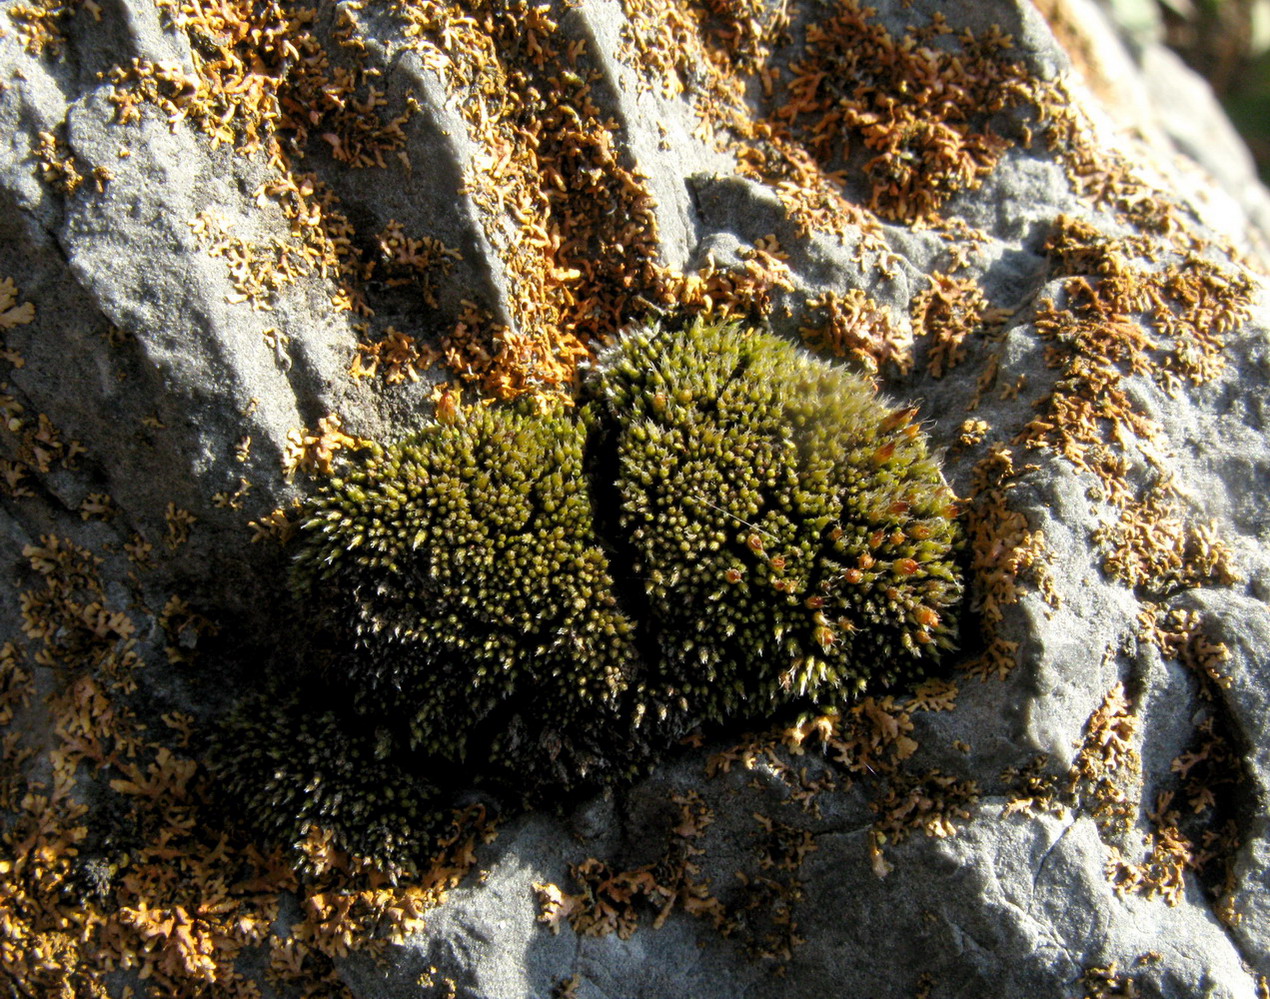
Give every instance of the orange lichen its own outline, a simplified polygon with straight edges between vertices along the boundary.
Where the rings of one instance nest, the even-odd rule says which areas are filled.
[[[81,9],[88,10],[96,21],[102,21],[102,9],[94,0],[34,0],[10,5],[5,12],[15,24],[26,51],[31,54],[59,58],[64,52],[66,23]]]
[[[613,933],[627,940],[639,925],[641,909],[648,908],[655,913],[653,927],[660,927],[677,907],[691,915],[710,919],[720,929],[726,923],[721,903],[711,895],[709,885],[700,879],[700,872],[693,859],[703,852],[696,842],[714,819],[698,793],[690,791],[672,797],[680,812],[679,822],[670,832],[663,855],[656,862],[616,873],[606,863],[592,858],[570,868],[573,879],[581,886],[577,893],[566,893],[552,883],[534,884],[540,907],[539,920],[556,932],[566,920],[579,935],[604,936]]]
[[[955,278],[947,274],[936,273],[929,276],[929,286],[915,295],[910,306],[914,335],[930,338],[926,365],[933,378],[941,378],[965,359],[966,353],[964,342],[971,335],[987,332],[999,325],[1009,314],[990,306],[980,286],[971,278]]]
[[[1136,791],[1140,782],[1141,760],[1138,748],[1138,723],[1122,684],[1116,683],[1087,721],[1084,740],[1074,761],[1068,778],[1072,795],[1093,817],[1106,835],[1127,833],[1136,817]]]
[[[336,413],[320,418],[316,431],[293,429],[287,432],[287,443],[282,459],[282,467],[285,477],[290,481],[298,471],[311,475],[330,476],[337,452],[344,450],[352,451],[374,449],[375,445],[368,441],[345,433],[342,429],[342,420]]]
[[[372,378],[379,374],[387,385],[398,384],[408,380],[417,382],[419,373],[432,367],[441,356],[435,349],[390,326],[384,339],[370,343],[359,343],[350,373],[355,379]]]
[[[281,545],[287,544],[294,535],[298,523],[288,516],[288,510],[283,508],[277,508],[268,514],[263,516],[259,520],[249,521],[248,525],[252,531],[252,543],[268,538],[271,538]],[[296,512],[294,507],[291,512]]]
[[[982,124],[989,116],[1004,109],[1033,103],[1032,83],[1023,65],[1004,57],[1012,42],[995,27],[977,36],[968,30],[959,33],[957,51],[948,51],[933,40],[953,32],[940,13],[901,41],[872,19],[872,10],[844,1],[832,15],[807,26],[805,56],[791,64],[790,99],[776,114],[804,143],[819,163],[846,163],[854,141],[870,156],[862,166],[871,186],[869,206],[881,216],[912,221],[932,217],[956,191],[976,187],[1011,143]]]
[[[912,367],[912,334],[898,326],[890,312],[861,290],[852,289],[842,294],[830,291],[808,302],[808,309],[822,319],[816,323],[803,326],[800,332],[807,343],[814,348],[854,360],[871,373],[877,373],[884,365],[892,364],[897,372],[905,375]]]
[[[67,149],[64,141],[48,132],[39,132],[39,142],[33,151],[33,156],[40,162],[42,179],[55,189],[67,195],[74,194],[86,179],[80,171],[75,158]]]

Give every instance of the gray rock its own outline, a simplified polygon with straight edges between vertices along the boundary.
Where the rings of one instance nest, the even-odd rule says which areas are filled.
[[[1169,480],[1186,524],[1208,524],[1231,553],[1238,581],[1195,580],[1159,592],[1113,579],[1095,532],[1118,514],[1097,477],[1053,450],[1017,442],[1059,383],[1039,303],[1080,308],[1046,245],[1064,214],[1112,235],[1132,233],[1128,215],[1073,189],[1061,151],[1014,141],[979,186],[957,189],[942,210],[985,238],[863,214],[839,233],[804,232],[773,179],[743,175],[729,147],[705,140],[687,94],[646,86],[621,50],[635,4],[585,0],[552,6],[562,44],[586,43],[594,103],[614,124],[616,162],[647,180],[658,265],[670,272],[742,272],[769,235],[787,256],[787,282],[771,286],[770,325],[791,337],[812,320],[809,299],[864,290],[916,344],[912,370],[882,365],[881,390],[916,405],[959,496],[984,495],[983,471],[994,444],[1016,446],[1005,504],[1046,547],[996,624],[970,616],[952,711],[887,705],[911,745],[901,751],[876,717],[877,760],[845,763],[812,737],[803,755],[777,743],[725,773],[708,773],[708,761],[742,741],[742,732],[711,732],[705,746],[681,748],[637,785],[550,813],[510,816],[471,874],[413,937],[375,958],[354,951],[333,966],[358,999],[456,995],[489,999],[645,997],[1100,995],[1255,997],[1270,977],[1270,714],[1267,400],[1270,362],[1265,298],[1223,340],[1224,366],[1201,384],[1162,385],[1154,370],[1121,370],[1127,403],[1157,428],[1149,450],[1121,447],[1126,488],[1140,499],[1158,475]],[[266,157],[211,143],[194,114],[176,119],[142,100],[135,120],[119,124],[109,70],[152,59],[190,78],[207,52],[147,0],[114,0],[62,16],[64,55],[31,55],[15,4],[0,7],[0,273],[37,312],[0,335],[23,364],[4,364],[5,460],[23,465],[21,488],[0,488],[0,635],[34,654],[41,641],[23,628],[23,594],[40,585],[28,549],[50,535],[68,538],[97,554],[105,606],[133,614],[141,668],[135,708],[149,723],[178,708],[211,727],[246,687],[303,659],[311,623],[287,591],[287,551],[250,528],[312,489],[312,479],[283,473],[295,433],[336,412],[349,433],[391,441],[429,418],[439,366],[396,385],[349,374],[357,347],[397,329],[439,346],[472,302],[505,329],[488,350],[537,334],[522,312],[523,278],[506,265],[526,240],[511,211],[490,211],[476,182],[495,165],[440,68],[424,59],[394,8],[322,2],[313,29],[341,59],[360,61],[394,116],[416,103],[382,169],[338,161],[322,124],[286,152],[315,183],[302,209],[326,211],[328,237],[347,219],[351,254],[370,262],[391,220],[459,251],[426,300],[419,284],[395,286],[382,268],[359,285],[375,315],[335,307],[339,279],[307,264],[252,303],[216,234],[301,253]],[[1254,257],[1270,204],[1207,92],[1158,48],[1125,52],[1095,12],[1088,25],[1129,95],[1113,115],[1142,129],[1141,141],[1116,133],[1099,101],[1073,77],[1072,106],[1155,185],[1151,206],[1173,203],[1186,232],[1212,241],[1194,259],[1224,260],[1223,238]],[[879,21],[896,32],[942,11],[953,28],[1003,26],[1030,75],[1050,81],[1071,63],[1030,3],[880,3]],[[935,274],[973,281],[999,316],[965,339],[963,360],[940,378],[929,373],[935,347],[910,318]],[[585,901],[552,932],[540,921],[541,895],[576,893],[588,857],[645,885],[668,885],[674,904],[630,903],[631,935],[589,935],[607,925]],[[1186,796],[1174,763],[1216,732],[1237,755],[1238,784],[1219,784],[1212,823],[1164,819],[1160,795]],[[1122,821],[1108,821],[1096,786],[1076,771],[1111,743],[1088,743],[1091,723],[1118,683],[1127,690],[1132,729],[1107,780],[1123,797]],[[1230,820],[1236,836],[1201,874],[1188,869],[1170,894],[1146,867],[1150,838],[1177,824],[1198,844]],[[1142,612],[1188,612],[1195,636],[1226,648],[1213,677],[1143,638]],[[964,671],[992,638],[1018,646],[1014,670],[983,682]],[[160,610],[177,593],[220,631],[167,633]],[[74,187],[40,165],[43,132],[86,179]],[[854,148],[840,194],[867,203],[866,152]],[[53,743],[52,722],[37,704],[14,722],[33,743]],[[30,452],[40,413],[57,429],[44,464]],[[600,334],[673,305],[631,302]],[[1018,140],[1026,114],[1014,108],[993,119],[999,133]],[[795,29],[828,15],[809,3],[791,5]],[[154,548],[147,567],[125,553],[138,536]],[[983,604],[991,565],[979,565],[971,596]],[[100,493],[112,497],[110,518],[83,513]],[[41,695],[62,682],[49,670],[37,670]],[[266,961],[257,951],[242,960],[257,978]],[[197,517],[181,541],[179,510]],[[48,779],[47,753],[29,776]]]

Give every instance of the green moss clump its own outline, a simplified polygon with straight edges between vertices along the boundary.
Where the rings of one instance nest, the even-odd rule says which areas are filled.
[[[846,703],[863,691],[920,676],[953,641],[961,586],[953,560],[962,540],[954,502],[913,416],[879,401],[870,383],[764,332],[698,322],[685,330],[649,328],[629,334],[601,358],[580,411],[478,408],[450,424],[434,423],[327,482],[310,501],[293,574],[297,593],[326,628],[313,646],[324,659],[329,703],[348,702],[302,726],[259,705],[234,740],[265,745],[224,768],[252,810],[268,814],[275,837],[294,837],[309,820],[334,823],[350,848],[379,857],[409,837],[387,812],[382,788],[398,788],[403,813],[427,829],[444,793],[420,787],[413,773],[442,789],[485,783],[539,801],[546,793],[599,785],[633,775],[660,748],[698,724],[767,716],[782,708]],[[310,801],[312,787],[338,789]],[[253,790],[253,767],[266,774]]]
[[[351,680],[356,703],[367,716],[388,716],[403,722],[411,749],[477,771],[495,766],[563,787],[594,778],[593,770],[607,766],[587,732],[616,724],[616,713],[635,667],[632,624],[617,607],[605,553],[596,540],[583,456],[586,428],[561,409],[543,413],[479,409],[454,424],[435,423],[326,485],[312,500],[294,573],[298,588],[344,627],[348,644],[335,669]]]
[[[925,673],[941,650],[951,648],[962,589],[954,559],[962,540],[954,500],[909,410],[895,410],[880,400],[869,382],[767,333],[699,322],[684,330],[649,329],[629,335],[601,359],[600,391],[615,431],[621,530],[632,544],[658,652],[650,688],[694,717],[715,721],[759,713],[799,700],[833,703]]]

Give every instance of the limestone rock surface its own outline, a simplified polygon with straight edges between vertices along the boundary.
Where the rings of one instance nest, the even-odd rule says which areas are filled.
[[[1205,91],[1161,51],[1128,55],[1091,5],[993,2],[753,0],[392,1],[0,0],[0,722],[5,734],[0,772],[0,989],[21,997],[101,986],[110,995],[591,997],[1262,996],[1270,989],[1270,513],[1270,309],[1265,298],[1266,198],[1246,168],[1189,125],[1216,113]],[[959,650],[920,688],[879,692],[840,714],[772,719],[768,732],[709,730],[632,786],[532,814],[473,795],[470,813],[501,819],[491,834],[460,827],[427,870],[393,882],[336,853],[315,829],[301,866],[246,840],[203,763],[219,718],[268,677],[302,677],[314,624],[288,588],[289,540],[304,496],[370,440],[392,441],[465,405],[577,394],[590,359],[629,324],[709,313],[761,324],[874,377],[885,395],[914,404],[965,510],[968,608]],[[1105,94],[1110,65],[1123,99]]]

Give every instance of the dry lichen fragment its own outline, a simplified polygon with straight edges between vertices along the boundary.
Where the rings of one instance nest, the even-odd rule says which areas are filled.
[[[133,638],[137,628],[125,611],[115,610],[108,605],[99,572],[100,561],[87,550],[63,538],[44,535],[38,545],[25,546],[23,554],[40,578],[42,586],[19,593],[24,635],[42,644],[33,657],[36,663],[51,668],[67,668],[70,663],[91,663],[91,668],[119,674],[130,671],[137,662]]]
[[[18,303],[19,290],[12,278],[7,277],[0,280],[0,330],[9,330],[21,325],[29,324],[34,320],[36,312],[34,304],[30,302]]]
[[[1221,690],[1232,683],[1223,668],[1230,655],[1226,646],[1209,638],[1201,614],[1193,611],[1169,610],[1149,604],[1140,616],[1140,640],[1157,647],[1162,655],[1186,665],[1198,682],[1202,716],[1198,720],[1186,750],[1171,762],[1171,772],[1177,775],[1176,787],[1159,792],[1155,809],[1147,816],[1153,828],[1144,845],[1144,857],[1137,861],[1116,857],[1107,873],[1120,890],[1148,895],[1162,894],[1170,904],[1177,904],[1184,889],[1183,872],[1190,870],[1213,899],[1219,917],[1231,925],[1241,917],[1233,908],[1235,864],[1243,838],[1236,818],[1239,789],[1247,780],[1242,753],[1221,710]]]
[[[965,359],[966,351],[964,343],[967,337],[999,325],[1007,316],[1002,311],[991,307],[978,284],[971,278],[955,278],[949,275],[937,273],[929,276],[930,285],[913,297],[910,310],[915,335],[930,338],[926,365],[932,378],[941,378]]]
[[[32,55],[59,58],[62,54],[65,42],[64,25],[81,8],[89,10],[97,22],[102,20],[101,7],[93,0],[35,0],[29,3],[18,3],[8,6],[6,12],[16,26],[26,52]]]
[[[174,551],[189,540],[191,526],[199,520],[192,512],[178,507],[173,503],[168,503],[166,514],[167,532],[165,538],[165,543],[170,550]]]
[[[878,817],[873,824],[872,835],[877,846],[901,842],[914,831],[920,831],[929,837],[943,838],[956,835],[958,823],[968,822],[971,816],[970,809],[978,802],[979,790],[975,781],[932,770],[922,774],[897,773],[891,777],[885,794],[869,804]]]
[[[998,635],[997,631],[1006,609],[1021,599],[1029,583],[1034,586],[1051,607],[1057,607],[1060,601],[1049,566],[1052,556],[1041,532],[1030,530],[1026,517],[1009,507],[1009,494],[1017,483],[1015,457],[1011,448],[996,443],[974,469],[973,497],[967,513],[967,533],[975,585],[972,590],[972,606],[981,616],[985,650],[977,659],[965,665],[969,674],[985,680],[991,676],[1003,678],[1014,668],[1018,645]]]
[[[1141,762],[1138,746],[1138,724],[1122,684],[1116,683],[1087,722],[1085,739],[1069,773],[1069,783],[1075,797],[1092,815],[1102,831],[1109,835],[1127,833],[1136,817],[1137,802],[1133,792],[1141,780]]]
[[[890,362],[900,374],[907,374],[912,365],[912,333],[898,327],[889,311],[860,289],[852,289],[842,294],[830,291],[807,303],[808,309],[822,321],[803,326],[799,331],[810,347],[839,357],[851,358],[872,374]]]
[[[353,379],[372,378],[379,374],[387,385],[399,384],[406,381],[417,382],[419,373],[428,369],[440,358],[439,352],[431,346],[418,343],[415,338],[390,326],[383,339],[368,343],[359,343],[350,372]]]
[[[342,420],[336,413],[320,418],[316,431],[291,429],[287,432],[286,445],[282,459],[282,471],[289,482],[299,472],[321,476],[331,476],[337,452],[342,451],[376,450],[375,445],[364,439],[352,436],[342,431]]]
[[[807,26],[804,58],[791,64],[790,99],[775,115],[805,142],[819,163],[846,162],[852,143],[858,143],[869,157],[863,166],[871,186],[870,207],[884,217],[909,220],[931,217],[956,191],[976,187],[1011,143],[989,129],[974,124],[1003,109],[1032,103],[1032,83],[1023,65],[1004,58],[1012,42],[995,27],[978,36],[967,30],[960,33],[958,51],[951,52],[931,42],[938,35],[952,33],[941,14],[903,39],[896,39],[863,8],[848,0],[831,16]]]
[[[265,539],[271,538],[281,545],[287,544],[294,535],[297,525],[288,515],[288,510],[281,508],[277,508],[268,514],[262,517],[257,521],[249,521],[248,525],[252,531],[252,543]]]
[[[1179,233],[1109,236],[1084,221],[1060,215],[1046,249],[1063,275],[1064,306],[1046,300],[1036,315],[1037,332],[1046,343],[1046,363],[1059,372],[1055,388],[1037,404],[1039,412],[1016,438],[1029,448],[1052,450],[1097,479],[1100,496],[1110,504],[1118,520],[1097,530],[1095,540],[1104,545],[1106,572],[1140,590],[1156,593],[1168,588],[1234,580],[1228,550],[1208,528],[1185,524],[1177,487],[1161,473],[1147,490],[1130,488],[1128,472],[1132,461],[1158,470],[1165,460],[1159,451],[1159,428],[1132,400],[1129,378],[1151,379],[1167,393],[1210,380],[1223,369],[1222,334],[1248,319],[1256,287],[1247,271],[1210,260],[1203,243]]]
[[[75,159],[66,148],[64,142],[48,132],[40,132],[39,143],[33,152],[34,157],[40,162],[42,176],[45,182],[67,195],[73,194],[82,184],[85,178],[79,171]]]
[[[639,927],[641,909],[654,911],[653,927],[661,927],[676,908],[696,917],[705,918],[725,933],[730,922],[722,904],[711,893],[709,884],[701,880],[694,858],[704,853],[698,842],[714,818],[698,792],[689,791],[671,796],[679,811],[679,822],[668,834],[662,855],[656,862],[626,870],[616,871],[600,860],[590,858],[571,867],[571,878],[580,886],[576,893],[566,893],[553,883],[533,884],[539,907],[538,921],[547,925],[556,934],[566,920],[576,934],[601,938],[613,933],[625,941]]]

